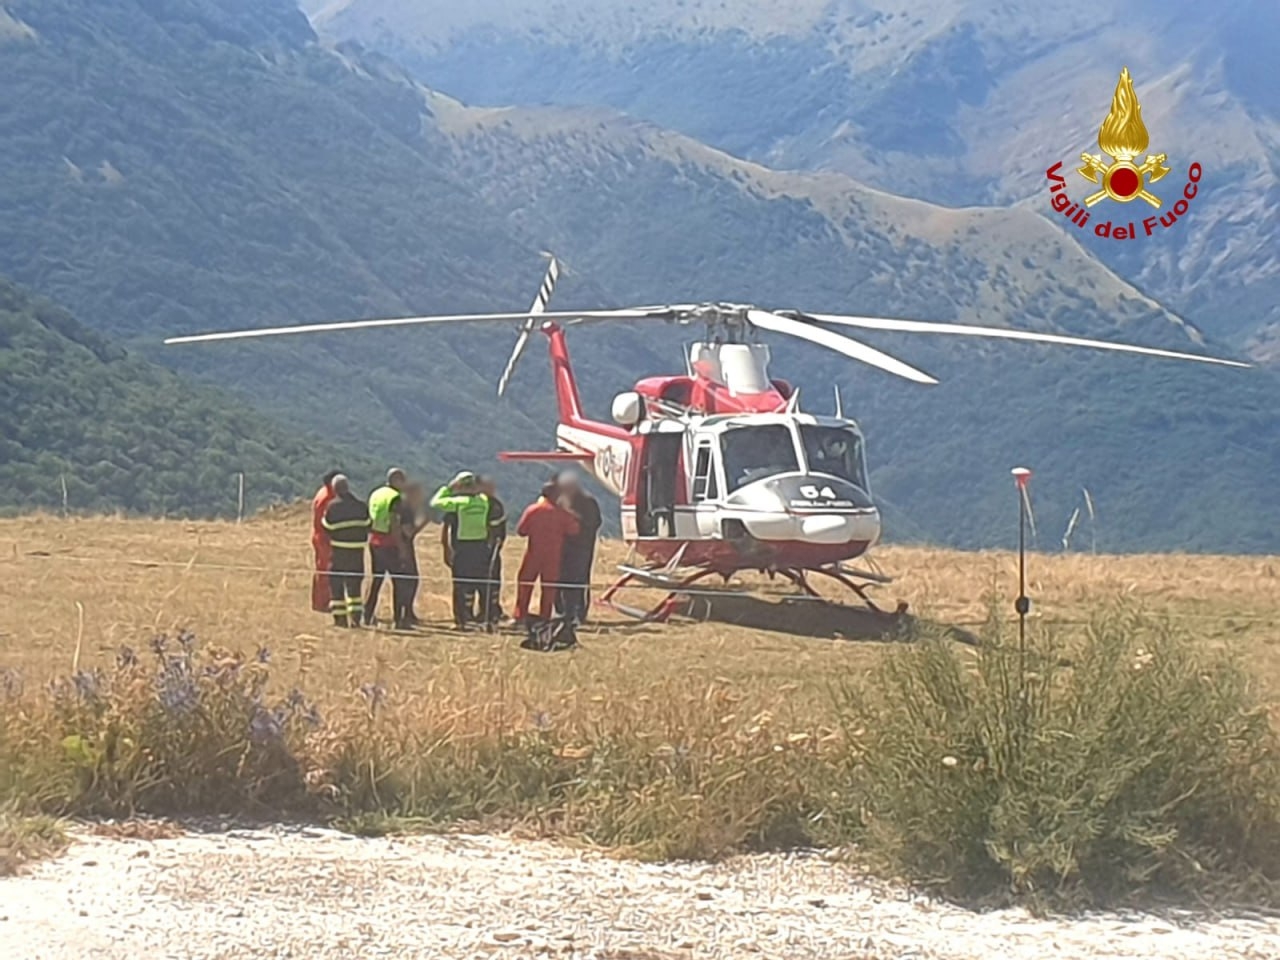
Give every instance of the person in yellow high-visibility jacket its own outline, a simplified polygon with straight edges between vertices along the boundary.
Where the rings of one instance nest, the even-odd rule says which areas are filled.
[[[370,536],[369,541],[371,558],[372,580],[364,605],[363,617],[366,625],[374,623],[377,605],[383,581],[389,577],[392,581],[394,627],[407,630],[411,625],[405,618],[409,588],[407,551],[410,540],[404,535],[402,493],[407,481],[406,473],[397,467],[388,471],[386,483],[374,491],[369,498]]]
[[[474,602],[477,596],[485,596],[485,587],[489,578],[490,499],[480,490],[475,474],[463,471],[456,476],[451,483],[439,489],[430,502],[432,508],[457,518],[453,552],[453,609],[456,627],[465,630],[474,618]]]

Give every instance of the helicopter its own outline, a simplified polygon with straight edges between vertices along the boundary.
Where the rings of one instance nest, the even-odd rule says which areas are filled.
[[[771,333],[803,340],[923,386],[939,382],[928,373],[829,327],[1002,339],[1089,348],[1233,367],[1250,367],[1241,361],[1150,347],[1008,328],[761,308],[747,304],[709,303],[552,312],[548,309],[561,269],[552,255],[532,308],[522,313],[459,314],[345,321],[178,336],[163,341],[172,345],[398,326],[519,321],[518,338],[497,386],[501,398],[532,335],[539,330],[547,340],[558,410],[555,451],[512,451],[498,454],[503,461],[576,462],[620,501],[622,534],[633,553],[599,601],[648,622],[668,620],[699,581],[716,576],[727,586],[736,573],[757,572],[789,581],[800,591],[795,597],[825,602],[810,580],[827,577],[856,594],[873,612],[882,613],[867,588],[892,582],[879,569],[852,566],[879,542],[883,523],[869,481],[864,434],[855,420],[845,416],[837,387],[834,416],[802,412],[799,387],[769,374],[770,351],[758,334]],[[702,336],[687,349],[684,374],[643,378],[613,399],[610,423],[585,415],[567,343],[568,326],[608,321],[658,321],[702,328]],[[630,586],[665,592],[662,601],[637,610],[619,601],[619,592]]]

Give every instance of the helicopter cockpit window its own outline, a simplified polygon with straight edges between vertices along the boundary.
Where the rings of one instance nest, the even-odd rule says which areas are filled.
[[[752,482],[781,473],[794,473],[800,469],[791,431],[785,425],[762,425],[730,428],[720,436],[726,481],[730,492]]]
[[[800,425],[800,430],[807,461],[808,472],[826,474],[850,481],[861,489],[866,490],[865,470],[861,439],[858,434],[845,428],[810,425]]]

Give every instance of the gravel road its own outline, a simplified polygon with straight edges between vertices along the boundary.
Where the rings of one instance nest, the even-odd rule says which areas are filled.
[[[488,835],[361,839],[318,828],[275,827],[142,840],[80,835],[65,856],[0,882],[0,955],[6,960],[284,958],[497,958],[558,957],[586,960],[657,960],[735,958],[874,960],[1105,960],[1275,960],[1280,957],[1280,921],[1258,918],[1173,921],[1149,916],[1109,914],[1074,920],[1038,920],[1017,909],[975,914],[876,883],[819,856],[755,856],[715,865],[653,865],[618,861],[549,844]]]

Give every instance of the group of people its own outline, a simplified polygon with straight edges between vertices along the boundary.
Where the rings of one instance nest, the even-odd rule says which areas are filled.
[[[387,472],[386,481],[363,500],[352,489],[350,479],[336,470],[326,474],[312,501],[312,544],[315,555],[312,609],[330,614],[338,627],[374,626],[383,582],[391,580],[392,624],[396,630],[410,630],[421,623],[414,609],[420,581],[416,540],[434,516],[440,517],[443,563],[451,570],[453,619],[458,629],[495,628],[506,620],[502,606],[502,554],[508,535],[508,516],[491,478],[463,471],[427,499],[421,486],[410,482],[405,471],[396,467]],[[585,490],[579,476],[566,471],[544,485],[539,498],[522,512],[515,533],[527,542],[517,577],[516,603],[510,620],[523,625],[562,619],[581,625],[587,619],[591,573],[601,520],[599,503]],[[371,579],[365,591],[366,551]],[[540,590],[537,607],[532,607],[535,589]]]

